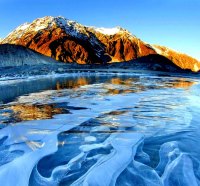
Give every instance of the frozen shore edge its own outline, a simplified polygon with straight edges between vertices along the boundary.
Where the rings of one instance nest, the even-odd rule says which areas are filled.
[[[173,72],[157,71],[145,69],[131,68],[115,68],[115,67],[92,65],[93,66],[86,65],[82,66],[84,65],[68,64],[62,64],[58,63],[60,64],[54,64],[46,65],[46,64],[30,66],[26,65],[27,66],[9,67],[1,67],[0,70],[0,81],[3,81],[17,79],[22,79],[39,76],[44,76],[48,75],[52,76],[58,74],[70,74],[68,75],[75,73],[75,74],[80,73],[91,73],[112,74],[136,74],[138,73],[154,75],[172,76],[193,77],[198,77],[198,73],[188,72]]]

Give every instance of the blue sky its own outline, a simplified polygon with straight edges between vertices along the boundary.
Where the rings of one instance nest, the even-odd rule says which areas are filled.
[[[132,33],[146,42],[153,44],[160,44],[188,54],[200,60],[200,0],[0,0],[0,37],[3,38],[16,27],[25,22],[30,22],[39,17],[42,17],[47,15],[56,16],[60,15],[70,19],[75,20],[84,25],[102,27],[109,27],[120,26],[126,28]]]

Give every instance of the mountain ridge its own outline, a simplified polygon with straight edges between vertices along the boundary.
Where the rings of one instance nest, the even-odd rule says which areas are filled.
[[[75,21],[70,20],[60,16],[58,17],[47,16],[45,17],[36,19],[31,23],[24,23],[18,27],[0,42],[0,44],[12,44],[24,46],[42,54],[63,62],[76,62],[79,64],[102,64],[116,62],[130,61],[135,59],[153,54],[159,54],[169,59],[176,65],[182,69],[187,69],[198,72],[200,68],[199,61],[185,54],[180,53],[166,47],[148,44],[144,42],[140,39],[133,35],[127,30],[121,27],[107,28],[101,28],[86,26],[82,25]]]

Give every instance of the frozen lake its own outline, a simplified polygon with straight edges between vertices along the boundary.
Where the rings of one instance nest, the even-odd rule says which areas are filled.
[[[0,81],[0,184],[6,186],[16,185],[23,186],[69,185],[78,186],[130,186],[134,185],[141,186],[196,186],[200,185],[200,98],[200,82],[198,78],[187,78],[153,75],[143,73],[127,74],[97,74],[81,74],[43,76],[35,78]]]

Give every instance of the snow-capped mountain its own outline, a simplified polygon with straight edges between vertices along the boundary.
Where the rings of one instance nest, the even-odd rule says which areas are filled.
[[[119,27],[109,29],[101,28],[90,27],[84,26],[74,21],[69,20],[62,17],[52,17],[48,16],[43,18],[37,19],[31,23],[26,23],[18,27],[5,38],[2,43],[16,44],[25,46],[43,54],[54,58],[61,61],[68,62],[76,62],[82,64],[113,62],[114,61],[118,62],[131,60],[146,55],[155,53],[155,51],[134,36],[133,36],[126,30]]]
[[[116,62],[129,61],[152,54],[158,54],[164,56],[169,59],[178,66],[185,69],[191,69],[196,72],[200,69],[200,65],[198,61],[184,54],[180,54],[171,50],[167,50],[162,47],[147,44],[142,41],[125,29],[119,27],[111,28],[100,28],[85,26],[73,21],[67,19],[63,17],[55,17],[47,16],[35,20],[31,23],[26,23],[18,27],[0,42],[2,44],[11,44],[22,45],[45,55],[64,62],[76,62],[80,64],[90,64],[97,63],[102,64],[110,62]]]
[[[68,20],[62,17],[52,17],[48,16],[43,18],[37,19],[31,23],[26,23],[22,25],[17,28],[6,37],[2,42],[3,43],[22,45],[43,54],[54,58],[61,61],[68,62],[77,62],[81,64],[90,63],[95,60],[95,61],[100,62],[103,57],[103,47],[99,41],[83,26],[73,21]]]

